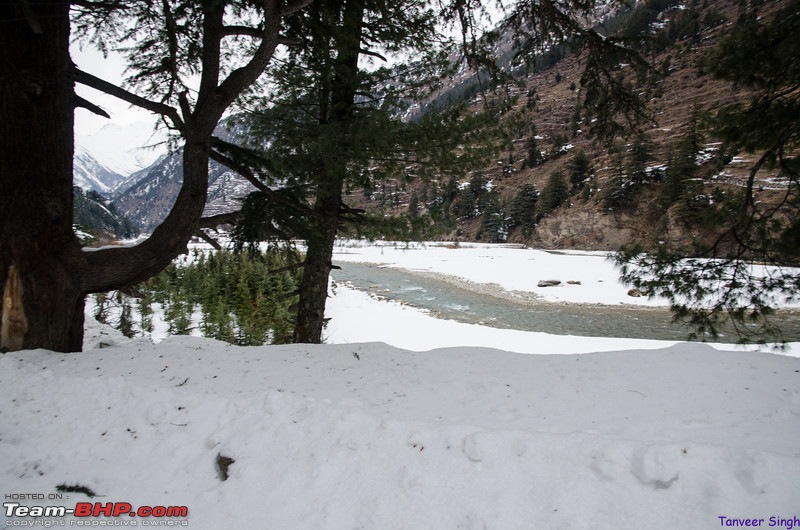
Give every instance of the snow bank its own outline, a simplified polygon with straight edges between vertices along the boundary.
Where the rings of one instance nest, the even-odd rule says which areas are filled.
[[[92,499],[72,492],[64,504],[90,501],[188,507],[190,528],[350,529],[545,528],[552,529],[719,528],[721,517],[760,518],[800,516],[800,449],[800,359],[747,352],[721,352],[700,344],[681,344],[658,350],[638,350],[579,355],[523,355],[482,348],[457,348],[415,353],[377,343],[344,345],[241,348],[205,339],[171,338],[157,345],[136,341],[71,355],[32,350],[0,356],[0,492],[54,494],[57,484],[82,485],[104,497]],[[219,455],[233,459],[224,482],[216,464]]]
[[[335,344],[381,341],[400,348],[416,351],[425,351],[436,348],[464,346],[478,346],[495,348],[510,352],[540,354],[571,354],[635,348],[644,349],[663,348],[678,343],[673,341],[559,335],[498,328],[441,319],[423,310],[389,300],[379,300],[369,294],[349,287],[345,284],[337,284],[326,305],[326,316],[330,318],[324,332],[325,342]],[[800,344],[791,343],[788,347],[789,352],[800,352]],[[730,349],[735,345],[718,345]]]

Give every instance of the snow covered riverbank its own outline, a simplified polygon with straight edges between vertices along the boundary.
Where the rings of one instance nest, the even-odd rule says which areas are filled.
[[[733,346],[549,335],[496,329],[441,320],[410,307],[379,300],[341,285],[329,303],[328,344],[242,348],[198,337],[171,337],[155,345],[145,339],[132,340],[89,320],[85,353],[66,355],[39,350],[0,354],[0,490],[6,497],[0,527],[78,521],[70,517],[19,517],[18,507],[62,505],[72,509],[79,502],[126,503],[133,509],[143,506],[185,507],[189,515],[167,521],[197,529],[513,529],[710,529],[724,527],[726,518],[763,520],[761,527],[788,528],[800,514],[800,359],[769,352],[729,351]],[[141,526],[165,520],[126,516],[88,521]],[[503,277],[511,289],[526,287]],[[476,270],[467,260],[458,270]]]
[[[663,300],[628,296],[628,288],[619,282],[618,272],[604,252],[546,252],[512,245],[462,244],[455,246],[444,243],[410,243],[341,241],[335,250],[334,260],[343,266],[345,277],[347,263],[366,263],[378,266],[395,268],[435,277],[473,291],[511,299],[524,303],[603,305],[606,311],[615,306],[650,308],[664,308],[668,304]],[[676,341],[559,335],[497,328],[438,319],[429,313],[350,289],[346,283],[337,286],[328,302],[327,316],[332,317],[327,327],[326,338],[328,343],[383,341],[394,346],[419,351],[441,347],[464,346],[485,346],[523,353],[581,353],[633,348],[650,349],[674,345]],[[800,343],[788,343],[784,354],[800,355]],[[729,344],[714,344],[719,350],[740,349],[744,347]],[[538,281],[560,280],[557,286],[539,287]],[[770,351],[769,347],[748,346],[749,349]]]
[[[664,300],[628,296],[628,288],[619,282],[619,274],[605,252],[561,251],[556,253],[520,247],[516,245],[496,245],[465,243],[456,245],[445,243],[412,243],[378,242],[370,244],[360,241],[341,241],[334,251],[334,261],[370,263],[449,278],[454,282],[477,289],[492,289],[523,300],[611,305],[624,304],[651,306],[668,306]],[[545,287],[538,284],[543,281],[558,281],[558,285]]]

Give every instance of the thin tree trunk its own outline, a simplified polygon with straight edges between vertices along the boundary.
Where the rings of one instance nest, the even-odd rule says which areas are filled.
[[[343,138],[345,148],[320,163],[325,180],[318,185],[313,219],[315,235],[307,241],[307,253],[299,293],[297,319],[293,341],[300,343],[321,343],[334,243],[339,226],[343,187],[347,174],[347,138]],[[355,117],[355,97],[358,86],[358,60],[360,52],[365,6],[363,0],[350,0],[345,4],[341,31],[336,36],[336,56],[333,66],[333,78],[330,87],[330,105],[322,100],[320,123],[333,125],[346,135]]]
[[[315,236],[307,241],[307,249],[301,284],[299,290],[299,298],[294,338],[294,343],[321,343],[325,320],[324,315],[328,293],[329,277],[332,266],[332,254],[338,227],[343,181],[339,180],[338,184],[328,182],[327,192],[318,193],[314,211],[317,227]]]

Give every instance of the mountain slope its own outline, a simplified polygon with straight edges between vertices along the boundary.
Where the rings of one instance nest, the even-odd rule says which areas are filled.
[[[80,145],[76,145],[73,163],[73,185],[77,186],[85,190],[91,190],[103,193],[110,193],[118,184],[124,180],[124,176],[104,166],[88,151]]]
[[[123,124],[109,123],[98,131],[90,135],[76,137],[76,153],[80,149],[91,154],[101,165],[110,170],[126,177],[140,170],[150,166],[166,153],[166,147],[163,143],[166,135],[160,131],[154,131],[152,123],[142,122],[129,124]]]
[[[639,244],[649,247],[659,240],[683,249],[701,245],[714,237],[713,217],[718,209],[733,206],[733,198],[746,179],[754,157],[726,153],[715,139],[697,135],[691,158],[692,186],[679,200],[670,196],[667,174],[688,137],[695,131],[699,114],[746,97],[726,83],[711,79],[702,68],[704,54],[725,36],[739,16],[741,7],[733,0],[701,4],[666,0],[647,0],[604,20],[602,27],[639,41],[644,54],[652,66],[647,85],[641,88],[653,121],[643,129],[641,143],[632,138],[617,138],[610,149],[595,143],[589,134],[592,125],[580,104],[588,87],[581,86],[583,58],[569,55],[563,47],[555,47],[534,59],[528,70],[515,70],[516,80],[486,95],[489,102],[511,95],[511,110],[507,115],[507,148],[481,170],[465,175],[453,183],[444,181],[410,182],[401,177],[371,186],[380,193],[348,195],[347,201],[360,207],[390,215],[429,214],[440,238],[470,240],[519,242],[541,247],[615,250],[624,245]],[[149,230],[165,217],[180,186],[180,161],[172,157],[137,175],[137,182],[120,195],[120,208]],[[251,189],[244,179],[212,163],[209,175],[210,193],[208,212],[219,213],[237,208],[237,201]],[[476,95],[479,84],[461,76],[431,98],[432,102],[486,101]],[[569,192],[555,201],[544,200],[554,174],[559,175]],[[770,193],[779,192],[772,183],[765,182],[761,200],[771,201]],[[632,78],[631,68],[618,64],[619,76]],[[586,159],[579,173],[577,168],[581,159]],[[217,133],[229,134],[222,126]]]
[[[137,173],[138,179],[129,187],[120,192],[115,201],[120,211],[135,221],[143,231],[150,231],[163,221],[172,207],[182,184],[183,175],[182,148],[141,172]],[[241,199],[254,189],[250,183],[232,171],[212,161],[209,165],[209,194],[204,215],[208,216],[237,210]]]
[[[617,137],[611,146],[598,145],[589,134],[593,124],[580,104],[589,86],[582,86],[583,57],[568,54],[565,48],[554,48],[543,53],[528,68],[515,70],[515,80],[487,93],[485,99],[464,79],[436,95],[437,101],[470,101],[477,105],[512,105],[504,117],[507,134],[507,147],[484,167],[454,181],[408,182],[400,178],[382,185],[389,192],[363,200],[354,195],[357,206],[399,215],[413,210],[416,215],[431,214],[434,227],[446,229],[438,236],[445,239],[518,242],[541,247],[610,250],[636,243],[650,248],[657,242],[686,249],[698,248],[715,238],[715,216],[723,209],[732,207],[757,157],[743,153],[728,153],[714,137],[705,136],[698,126],[704,112],[711,112],[723,105],[743,100],[748,94],[724,82],[711,79],[703,65],[704,56],[727,35],[741,14],[741,4],[728,0],[709,3],[681,2],[674,0],[646,0],[605,20],[602,26],[639,42],[641,52],[652,67],[638,94],[644,98],[653,121],[641,130],[641,139]],[[678,195],[669,189],[669,170],[677,168],[680,156],[690,159],[684,190]],[[776,175],[767,171],[757,184],[762,202],[774,201],[783,188],[771,178]],[[554,173],[569,191],[556,202],[543,200]],[[635,77],[629,65],[618,64],[614,73],[627,82]],[[575,171],[581,157],[588,161],[581,173]],[[525,192],[540,199],[523,203]],[[694,144],[690,153],[680,151],[686,143]],[[769,10],[787,2],[776,2]]]

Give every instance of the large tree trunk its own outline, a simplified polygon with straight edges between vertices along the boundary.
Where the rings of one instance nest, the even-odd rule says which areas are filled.
[[[80,248],[72,230],[73,91],[69,50],[69,23],[68,2],[32,1],[7,4],[0,8],[0,154],[0,197],[4,198],[0,212],[0,285],[3,295],[0,347],[9,350],[38,347],[62,351],[79,350],[81,346],[84,298],[77,280],[76,270],[80,263]]]

